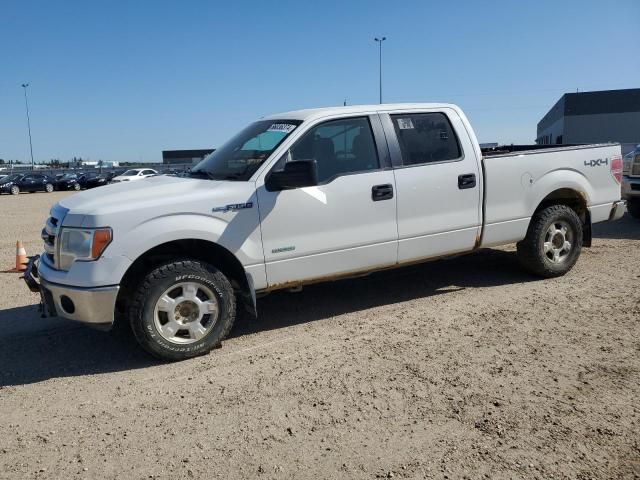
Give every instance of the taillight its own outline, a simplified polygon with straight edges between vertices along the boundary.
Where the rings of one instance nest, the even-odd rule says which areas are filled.
[[[622,180],[623,164],[622,158],[620,156],[616,156],[611,158],[610,166],[610,170],[612,175],[616,181],[620,184]]]

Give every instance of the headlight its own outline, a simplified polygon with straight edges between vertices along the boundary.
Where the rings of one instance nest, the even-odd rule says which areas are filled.
[[[68,228],[62,228],[59,237],[59,255],[58,268],[65,271],[69,270],[74,261],[90,261],[97,260],[112,240],[112,232],[110,228],[90,229]]]

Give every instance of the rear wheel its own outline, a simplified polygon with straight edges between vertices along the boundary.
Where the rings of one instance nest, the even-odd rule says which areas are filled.
[[[177,260],[159,266],[145,276],[134,294],[132,303],[128,314],[132,329],[137,340],[143,348],[156,357],[168,360],[180,360],[205,354],[218,345],[228,335],[235,319],[235,297],[233,289],[227,278],[213,266],[197,260]]]
[[[640,219],[640,199],[630,199],[627,203],[627,210],[628,212],[633,218]]]
[[[576,262],[581,252],[583,237],[582,223],[574,210],[564,205],[552,205],[536,213],[531,220],[525,239],[517,244],[517,254],[522,265],[532,273],[546,278],[561,276],[568,272]]]
[[[46,193],[50,193],[54,191],[54,188],[52,184],[48,183],[46,184],[45,185],[45,191]]]
[[[20,193],[20,189],[17,185],[13,185],[10,190],[10,193],[13,195],[18,195]]]

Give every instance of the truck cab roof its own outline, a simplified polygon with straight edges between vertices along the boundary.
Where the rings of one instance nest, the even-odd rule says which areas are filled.
[[[360,105],[340,106],[297,110],[275,114],[264,117],[265,120],[278,119],[292,119],[305,121],[329,116],[340,115],[363,114],[371,112],[387,112],[412,110],[450,108],[460,112],[462,111],[455,104],[439,103],[394,103],[392,104],[382,104]]]

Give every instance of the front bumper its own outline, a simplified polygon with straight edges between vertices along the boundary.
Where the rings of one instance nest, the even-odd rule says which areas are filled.
[[[639,198],[640,196],[640,177],[635,177],[623,176],[622,187],[622,199]]]
[[[39,276],[38,268],[39,260],[39,255],[30,258],[23,278],[30,290],[40,294],[43,314],[53,316],[58,316],[71,320],[88,324],[97,328],[109,330],[113,325],[116,299],[120,286],[112,286],[88,288],[74,287],[52,283]]]

